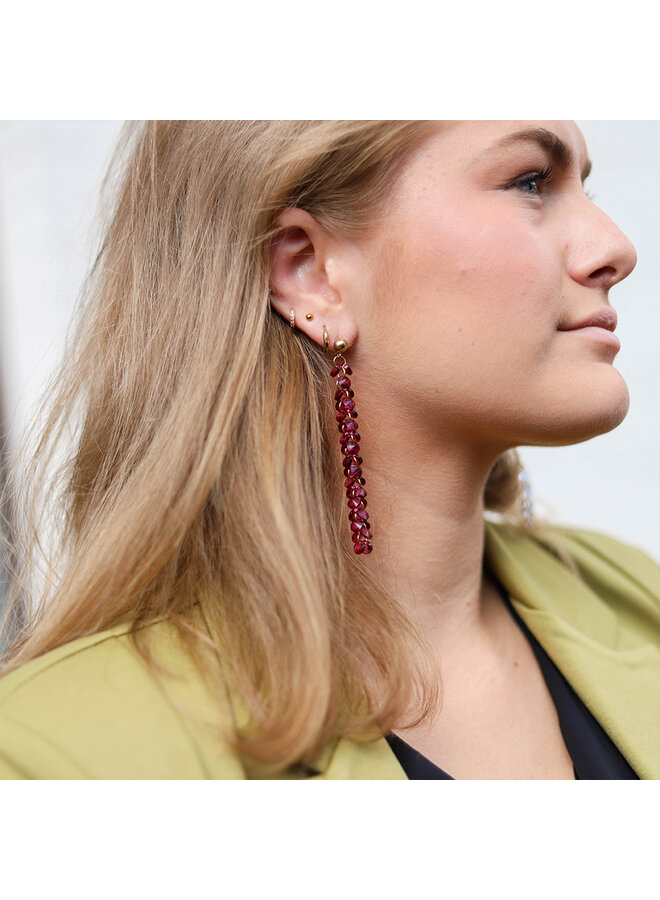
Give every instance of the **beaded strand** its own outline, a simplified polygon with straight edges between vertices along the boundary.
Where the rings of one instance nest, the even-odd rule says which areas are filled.
[[[339,354],[332,359],[334,364],[330,371],[331,378],[336,378],[335,406],[337,411],[338,430],[341,434],[340,441],[341,451],[344,456],[343,467],[346,478],[344,484],[348,501],[350,525],[355,554],[369,554],[374,549],[371,542],[372,536],[368,519],[365,480],[362,474],[358,426],[356,421],[358,414],[355,409],[354,394],[349,376],[353,372],[344,359],[343,364],[337,364],[338,357],[344,358]]]

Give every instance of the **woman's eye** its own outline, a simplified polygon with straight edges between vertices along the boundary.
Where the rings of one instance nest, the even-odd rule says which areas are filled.
[[[540,196],[539,186],[549,180],[553,170],[551,166],[540,172],[531,172],[519,177],[509,184],[508,189],[513,188],[531,196]]]

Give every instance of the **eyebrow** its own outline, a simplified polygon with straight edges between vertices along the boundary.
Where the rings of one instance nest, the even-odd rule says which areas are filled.
[[[534,128],[508,134],[493,146],[497,147],[508,146],[515,143],[522,142],[535,143],[550,154],[552,162],[564,168],[570,168],[573,164],[573,155],[570,149],[555,133],[543,128]],[[591,160],[587,159],[581,175],[583,181],[588,177],[592,168]]]

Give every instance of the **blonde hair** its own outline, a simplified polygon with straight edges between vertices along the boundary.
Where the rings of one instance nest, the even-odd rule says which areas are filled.
[[[6,657],[6,671],[71,640],[97,632],[130,615],[139,650],[150,660],[149,648],[136,638],[142,625],[163,616],[174,621],[189,652],[211,683],[227,679],[248,707],[251,724],[235,738],[239,752],[278,769],[309,758],[339,734],[370,735],[390,729],[418,697],[420,718],[433,707],[437,690],[423,642],[395,600],[387,594],[347,542],[344,492],[328,363],[321,348],[286,323],[268,304],[269,250],[276,212],[291,205],[306,209],[328,229],[347,236],[363,233],[384,202],[399,165],[425,132],[425,123],[406,121],[173,121],[126,125],[105,184],[114,198],[102,245],[91,272],[75,333],[51,390],[49,411],[30,467],[26,571],[37,566],[39,519],[55,522],[59,538],[41,602],[15,636]],[[502,455],[485,489],[486,507],[514,514],[519,494],[516,451]],[[58,450],[68,440],[72,447],[56,478],[46,477]],[[193,609],[201,610],[213,640],[194,627]]]

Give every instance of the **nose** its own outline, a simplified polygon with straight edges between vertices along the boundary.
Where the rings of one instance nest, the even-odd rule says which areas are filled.
[[[583,194],[586,209],[580,211],[580,215],[573,218],[575,231],[571,257],[570,274],[575,280],[584,285],[608,290],[628,276],[635,268],[637,261],[636,249],[630,240],[607,215]]]

